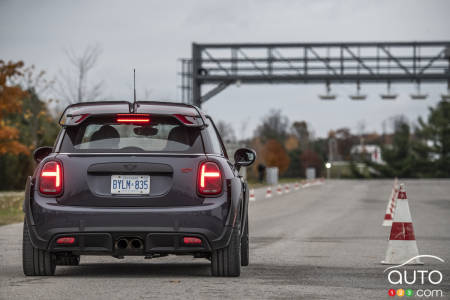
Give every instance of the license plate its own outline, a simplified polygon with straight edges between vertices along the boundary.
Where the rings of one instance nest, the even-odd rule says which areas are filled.
[[[150,176],[144,175],[111,175],[111,194],[150,194]]]

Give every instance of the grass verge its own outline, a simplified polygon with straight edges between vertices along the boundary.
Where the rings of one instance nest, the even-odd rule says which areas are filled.
[[[22,207],[24,196],[24,191],[20,192],[0,192],[0,226],[13,223],[22,222],[24,217],[23,210],[22,212]]]

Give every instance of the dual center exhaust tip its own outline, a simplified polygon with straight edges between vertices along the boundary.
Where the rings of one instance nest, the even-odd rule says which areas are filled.
[[[138,238],[121,238],[117,240],[116,244],[116,248],[120,250],[130,249],[134,250],[138,250],[143,249],[144,245],[142,240]]]

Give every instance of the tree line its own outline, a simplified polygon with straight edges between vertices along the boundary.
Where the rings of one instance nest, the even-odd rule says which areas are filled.
[[[304,177],[306,168],[315,168],[317,176],[323,176],[325,171],[325,162],[338,160],[347,163],[348,169],[339,178],[390,178],[394,177],[411,178],[450,178],[450,103],[444,99],[434,107],[430,107],[427,118],[419,118],[412,126],[405,116],[395,116],[391,118],[393,125],[392,133],[366,133],[364,123],[358,124],[358,134],[353,134],[349,128],[341,128],[330,130],[327,138],[315,138],[314,133],[305,121],[295,121],[291,123],[287,117],[279,110],[272,110],[262,119],[251,137],[238,142],[256,150],[258,155],[256,163],[249,170],[249,177],[256,179],[258,175],[258,166],[263,165],[267,167],[278,167],[280,177]],[[232,126],[222,121],[218,121],[218,129],[225,138],[226,142],[236,141]],[[381,150],[382,163],[372,161],[364,152],[367,145],[377,145]],[[331,151],[335,157],[330,158],[330,138],[335,142],[335,151]],[[353,152],[355,145],[362,145],[362,153]],[[364,173],[357,165],[364,164]]]
[[[226,144],[233,143],[238,143],[254,149],[257,153],[257,159],[255,163],[252,167],[248,168],[248,177],[256,179],[258,175],[258,170],[261,166],[268,167],[278,167],[280,177],[304,177],[306,168],[315,168],[317,176],[322,176],[324,163],[327,157],[326,151],[326,139],[314,138],[314,134],[307,122],[303,121],[295,121],[291,123],[287,117],[282,114],[281,110],[272,109],[261,119],[260,123],[255,130],[252,137],[236,142],[234,131],[231,125],[223,121],[219,121],[217,127]]]

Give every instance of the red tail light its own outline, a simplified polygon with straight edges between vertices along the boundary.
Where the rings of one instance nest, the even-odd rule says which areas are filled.
[[[58,244],[73,244],[75,241],[75,237],[61,237],[56,240],[57,245]]]
[[[222,189],[222,182],[221,173],[219,168],[217,164],[213,162],[203,162],[200,166],[199,170],[198,183],[198,193],[205,195],[216,195],[221,193]]]
[[[183,243],[187,245],[200,245],[202,244],[202,240],[198,238],[194,237],[184,237],[183,239]]]
[[[42,194],[49,195],[56,195],[62,193],[63,181],[63,176],[62,163],[55,161],[46,162],[41,171],[39,181],[39,189]]]
[[[150,122],[150,118],[148,114],[117,114],[116,118],[116,122],[119,123],[148,123]]]

